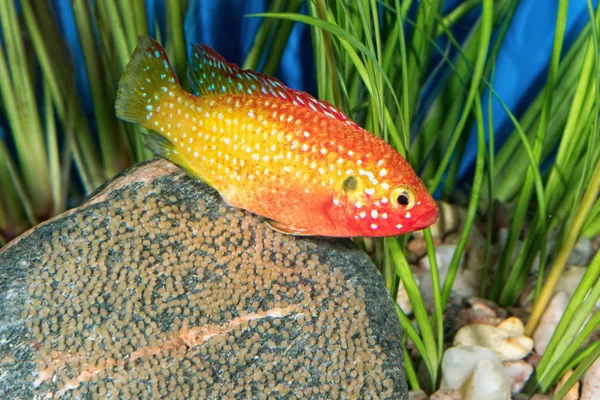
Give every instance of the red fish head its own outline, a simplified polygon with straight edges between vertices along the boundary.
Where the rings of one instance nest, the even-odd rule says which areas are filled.
[[[345,179],[341,193],[333,199],[335,219],[348,228],[347,236],[366,236],[375,237],[394,236],[424,229],[436,222],[438,215],[437,205],[424,184],[405,160],[399,154],[395,153],[382,162],[376,163],[369,168],[359,170],[357,174],[350,176]]]

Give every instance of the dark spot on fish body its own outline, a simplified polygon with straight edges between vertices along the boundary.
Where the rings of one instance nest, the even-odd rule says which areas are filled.
[[[356,190],[357,188],[357,181],[355,177],[354,176],[350,176],[344,180],[343,185],[342,187],[344,192],[351,192]]]

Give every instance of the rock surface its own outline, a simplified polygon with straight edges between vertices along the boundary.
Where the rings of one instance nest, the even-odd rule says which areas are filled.
[[[535,343],[535,350],[538,355],[543,355],[553,335],[560,320],[566,309],[569,300],[569,296],[565,291],[560,291],[554,295],[552,299],[544,312],[536,329],[533,335],[533,339]]]
[[[560,400],[579,400],[579,388],[580,384],[578,380]],[[557,384],[555,389],[555,393],[559,391],[566,383],[572,374],[574,370],[568,370],[567,372],[560,380]]]
[[[258,216],[224,206],[217,193],[161,159],[130,169],[93,194],[86,204],[39,226],[0,250],[0,399],[33,398],[224,398],[228,397],[279,398],[295,396],[313,398],[361,397],[408,398],[400,347],[401,334],[392,303],[374,266],[349,240],[289,237],[269,229]]]
[[[454,345],[471,346],[479,346],[488,348],[494,352],[501,361],[512,361],[519,360],[527,356],[533,348],[533,340],[524,335],[524,327],[521,320],[511,316],[496,326],[481,324],[466,325],[458,331],[454,340]]]
[[[517,361],[509,361],[503,362],[503,365],[511,382],[511,391],[515,393],[519,392],[525,385],[533,372],[533,366],[527,362],[523,360],[519,360]]]
[[[600,398],[600,359],[597,359],[584,374],[582,381],[581,400],[595,400]]]
[[[484,347],[470,346],[460,346],[449,348],[444,354],[441,365],[442,373],[441,389],[454,389],[459,391],[463,400],[478,400],[482,399],[493,400],[503,400],[510,399],[510,380],[499,359],[492,351]]]

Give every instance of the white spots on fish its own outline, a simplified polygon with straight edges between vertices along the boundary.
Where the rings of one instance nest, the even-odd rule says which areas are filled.
[[[321,154],[325,155],[327,152],[328,151],[324,148],[321,148],[320,151]]]
[[[387,219],[388,217],[387,213],[382,213],[381,216],[382,219]]]
[[[366,189],[365,189],[364,193],[368,195],[373,195],[375,192],[374,188],[368,188]]]
[[[333,204],[335,205],[339,205],[340,203],[338,199],[333,199]]]
[[[362,203],[359,201],[355,203],[355,207],[359,209],[362,207]]]
[[[367,176],[370,181],[373,185],[377,185],[378,184],[378,180],[376,179],[375,178],[373,173],[369,171],[366,171],[362,169],[359,169],[359,175],[363,176]]]
[[[301,147],[301,150],[304,151],[308,151],[309,147],[307,144],[303,144]]]
[[[403,227],[403,225],[401,224],[397,224],[396,227],[398,229],[402,229]]]
[[[378,213],[377,210],[372,210],[371,212],[371,216],[374,220],[375,219],[378,217]]]
[[[411,217],[411,213],[409,212],[408,211],[405,215],[406,220],[407,219],[410,219]]]
[[[382,182],[381,185],[383,189],[388,190],[390,187],[388,183],[384,182]]]
[[[418,205],[421,205],[421,202],[419,201],[418,200],[416,204]]]
[[[264,161],[262,162],[268,162],[269,160],[269,156],[263,156],[262,160]]]
[[[309,132],[305,131],[304,130],[303,135],[305,138],[309,138],[310,135]]]
[[[248,115],[248,117],[253,118],[255,117],[254,110],[249,110]]]
[[[326,172],[325,171],[321,166],[319,169],[318,167],[318,173],[322,175]]]
[[[363,211],[359,213],[360,218],[363,219],[366,217],[366,213],[367,212]]]
[[[386,175],[387,174],[387,170],[385,169],[381,169],[379,173],[380,176],[382,177]]]
[[[379,160],[377,164],[378,167],[383,165],[384,161],[383,160]]]
[[[371,229],[375,230],[376,229],[378,228],[378,225],[376,224],[371,224]]]

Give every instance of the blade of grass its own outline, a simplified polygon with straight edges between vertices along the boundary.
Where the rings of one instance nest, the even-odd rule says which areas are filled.
[[[493,9],[493,0],[483,0],[482,15],[478,51],[473,71],[473,75],[464,109],[450,141],[447,147],[446,152],[432,180],[428,186],[431,192],[435,192],[441,182],[444,173],[453,154],[460,137],[469,117],[475,98],[478,94],[483,72],[486,62],[486,57],[489,47],[492,29]]]
[[[402,345],[402,350],[404,358],[404,367],[406,374],[407,379],[409,386],[412,390],[419,390],[420,386],[416,372],[413,365],[412,361],[404,343]]]
[[[535,160],[535,165],[532,165],[528,168],[526,176],[511,225],[506,243],[498,266],[496,284],[492,286],[491,294],[490,295],[492,299],[498,300],[502,286],[505,282],[507,269],[512,258],[514,249],[525,220],[526,212],[529,205],[530,198],[533,188],[534,173],[533,169],[537,168],[540,161],[542,148],[544,141],[552,104],[555,83],[566,26],[566,17],[568,5],[568,0],[559,0],[554,39],[553,49],[547,81],[541,115],[537,130],[533,149]],[[544,224],[546,216],[542,214],[538,222]],[[542,257],[545,252],[545,242],[542,247]]]
[[[450,296],[453,283],[459,268],[460,260],[465,249],[477,212],[482,185],[484,177],[485,151],[485,145],[483,115],[480,98],[476,97],[474,100],[475,105],[474,109],[477,123],[477,156],[475,166],[475,171],[467,213],[460,238],[448,268],[448,273],[442,289],[442,307],[445,307]]]
[[[394,303],[400,324],[400,325],[405,333],[410,339],[421,356],[430,375],[431,381],[431,385],[434,386],[435,384],[434,376],[436,375],[437,367],[432,361],[430,357],[425,357],[429,354],[425,343],[412,324],[412,322],[401,309],[395,301]]]
[[[0,139],[0,187],[2,187],[2,196],[0,196],[0,235],[5,241],[12,239],[32,225],[33,220],[28,221],[19,197],[13,182],[12,172],[14,163],[11,159],[7,148],[4,142]]]
[[[569,390],[573,387],[575,383],[579,381],[592,364],[600,357],[600,346],[595,346],[589,354],[582,361],[573,373],[567,380],[560,389],[560,390],[556,392],[552,398],[552,400],[557,400],[564,399]]]
[[[431,324],[435,326],[437,345],[437,354],[441,355],[443,352],[443,315],[444,307],[442,303],[441,289],[438,266],[437,263],[434,243],[430,228],[427,228],[423,231],[426,244],[428,257],[430,266],[430,276],[432,283],[432,292],[434,303],[434,311]]]
[[[400,114],[400,119],[402,130],[403,147],[408,150],[410,147],[410,133],[411,119],[410,106],[409,85],[407,67],[408,63],[407,58],[406,41],[404,33],[404,15],[400,5],[399,0],[395,0],[396,16],[396,28],[399,33],[398,41],[400,56],[401,76],[402,98],[402,111]]]
[[[95,115],[99,132],[99,140],[103,163],[103,169],[106,177],[113,177],[118,171],[118,158],[119,156],[115,150],[115,144],[118,140],[117,135],[116,121],[112,104],[108,101],[107,94],[104,89],[103,80],[103,74],[101,70],[101,63],[95,50],[96,44],[92,28],[92,23],[90,13],[87,6],[87,2],[79,1],[72,2],[76,25],[80,39],[84,60],[86,67],[86,72],[90,86]],[[100,2],[99,6],[104,7],[112,1]],[[116,28],[121,24],[115,23]]]
[[[41,217],[45,216],[50,212],[52,197],[48,178],[45,173],[47,165],[47,156],[44,144],[44,139],[28,63],[18,18],[13,1],[1,1],[0,6],[0,20],[5,48],[0,45],[0,54],[6,49],[6,61],[4,55],[0,56],[0,79],[5,82],[0,83],[0,89],[13,135],[21,174],[23,175],[24,195],[30,196],[34,214]]]
[[[48,4],[44,2],[35,2],[31,5],[29,0],[21,0],[22,11],[35,52],[43,74],[44,81],[48,83],[56,112],[61,123],[72,131],[75,125],[76,129],[75,139],[72,143],[74,150],[80,153],[82,162],[77,164],[80,177],[87,193],[99,186],[104,180],[100,159],[87,122],[81,107],[74,78],[74,69],[70,57],[50,57],[49,54],[64,54],[69,51],[63,47],[64,43],[58,31],[55,21],[47,16],[52,14]],[[54,82],[58,84],[58,89],[54,86]]]
[[[443,17],[441,21],[437,23],[436,29],[433,36],[437,37],[443,34],[447,28],[454,26],[457,23],[468,13],[470,12],[482,2],[482,0],[466,0],[457,5],[452,11]]]
[[[413,312],[423,340],[424,350],[421,354],[424,359],[428,358],[428,367],[430,374],[432,387],[435,387],[437,383],[439,363],[441,354],[437,354],[437,347],[431,324],[420,292],[411,270],[396,238],[385,238],[390,251],[390,255],[396,268],[396,272],[402,281],[413,308]],[[401,326],[406,330],[406,325]]]
[[[553,263],[546,282],[541,292],[538,300],[535,304],[530,318],[526,326],[525,334],[529,336],[533,333],[556,285],[570,253],[579,237],[583,224],[593,204],[598,196],[600,188],[600,159],[595,167],[594,174],[586,191],[582,199],[575,218],[558,254]]]
[[[323,39],[323,44],[327,61],[331,86],[335,105],[342,106],[340,87],[337,78],[335,60],[333,52],[333,47],[331,41],[331,37],[330,33],[323,29],[321,32]],[[326,5],[324,0],[316,0],[316,8],[319,18],[327,22],[327,14]]]
[[[491,254],[493,231],[494,208],[495,188],[494,182],[495,150],[495,134],[493,120],[492,91],[488,89],[488,142],[487,163],[488,195],[490,200],[487,206],[486,237],[486,241],[484,251],[483,267],[479,291],[480,297],[485,297],[488,283],[488,278],[491,267]],[[495,60],[492,58],[492,68],[490,81],[493,81],[495,69]]]
[[[53,207],[51,215],[56,215],[60,212],[59,205],[63,203],[62,195],[63,193],[61,174],[61,169],[58,147],[58,140],[55,122],[54,109],[50,93],[49,85],[44,81],[44,104],[46,128],[45,130],[46,136],[46,147],[48,151],[48,172],[52,193],[52,205]]]
[[[4,159],[4,165],[6,169],[8,177],[10,178],[11,185],[20,203],[29,226],[34,226],[39,222],[37,221],[32,203],[26,192],[25,186],[18,173],[17,169],[9,155],[9,153],[3,141],[0,141],[0,160]],[[12,210],[17,210],[18,208],[13,205]]]
[[[187,1],[185,0],[172,0],[165,4],[167,16],[167,32],[169,32],[167,45],[166,49],[169,56],[172,61],[172,64],[178,76],[185,76],[187,65],[187,58],[185,38],[183,30],[183,10],[185,9]],[[182,85],[186,90],[190,90],[188,81],[183,79]]]

